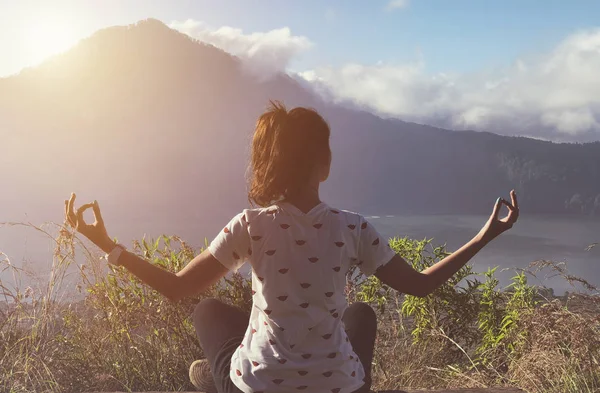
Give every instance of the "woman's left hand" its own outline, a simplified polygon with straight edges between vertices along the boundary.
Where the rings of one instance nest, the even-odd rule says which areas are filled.
[[[486,243],[489,242],[511,228],[517,222],[519,215],[519,208],[516,193],[513,189],[510,193],[512,204],[502,198],[498,198],[491,215],[489,219],[479,233],[478,238]],[[508,215],[503,218],[499,218],[500,211],[502,204],[506,205],[509,211]]]
[[[97,201],[82,205],[75,213],[73,205],[75,201],[76,195],[72,192],[70,199],[65,201],[65,218],[66,222],[100,248],[105,252],[108,253],[113,249],[116,243],[109,237],[101,215],[99,206]],[[83,214],[90,206],[93,210],[95,221],[93,224],[87,224],[84,219]]]

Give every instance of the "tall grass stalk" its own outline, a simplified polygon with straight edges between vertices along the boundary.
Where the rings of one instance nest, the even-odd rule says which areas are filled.
[[[356,268],[349,272],[346,291],[350,300],[369,302],[378,312],[379,328],[373,365],[375,389],[516,386],[530,393],[600,392],[600,299],[598,289],[585,280],[569,274],[565,265],[542,259],[534,262],[525,269],[518,269],[509,286],[500,289],[494,267],[485,273],[475,273],[472,265],[466,265],[450,280],[425,299],[396,293],[373,277],[365,278]],[[34,282],[35,270],[15,266],[7,255],[0,253],[0,271],[5,278],[0,286],[0,392],[41,392],[194,390],[188,379],[188,368],[192,361],[203,357],[190,317],[196,303],[204,297],[216,297],[245,309],[251,306],[249,277],[236,274],[227,277],[204,294],[174,303],[169,301],[120,267],[107,266],[98,252],[64,226],[52,223],[40,226],[29,223],[0,223],[0,228],[23,227],[41,234],[53,242],[54,252],[48,256],[49,276],[40,278],[39,286],[24,286],[24,276]],[[179,237],[162,235],[156,239],[143,239],[132,242],[131,249],[151,262],[171,271],[178,271],[203,249],[191,247]],[[392,238],[389,245],[420,271],[449,255],[445,246],[434,246],[431,239]],[[528,284],[528,277],[535,279],[542,269],[549,269],[573,286],[579,285],[587,292],[573,292],[564,297],[553,296],[546,288]]]

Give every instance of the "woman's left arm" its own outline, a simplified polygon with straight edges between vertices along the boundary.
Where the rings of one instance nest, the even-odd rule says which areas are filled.
[[[173,273],[154,264],[128,251],[123,251],[119,257],[118,264],[123,266],[142,281],[172,301],[177,301],[185,297],[200,293],[215,283],[227,274],[228,269],[215,258],[208,249],[197,256],[178,273]],[[97,201],[93,203],[82,205],[75,214],[73,207],[76,194],[72,194],[70,200],[65,201],[66,222],[85,236],[105,252],[110,253],[116,244],[108,236]],[[86,224],[82,215],[89,207],[93,208],[95,222],[91,224]]]

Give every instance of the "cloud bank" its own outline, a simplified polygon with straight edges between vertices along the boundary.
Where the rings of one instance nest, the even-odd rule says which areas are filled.
[[[288,27],[263,32],[245,33],[240,29],[227,26],[213,28],[202,22],[189,19],[185,21],[174,21],[169,26],[198,40],[209,43],[243,59],[251,72],[261,76],[269,76],[278,72],[284,72],[292,59],[313,46],[312,42],[304,36],[294,36]]]
[[[600,29],[573,34],[563,40],[549,53],[527,60],[519,59],[509,68],[491,72],[456,75],[439,73],[434,75],[425,73],[422,61],[409,64],[378,64],[374,65],[348,64],[338,68],[322,67],[300,73],[299,76],[308,81],[319,91],[338,102],[351,102],[381,115],[448,128],[484,130],[507,135],[524,135],[544,139],[568,141],[600,140]]]
[[[360,107],[382,116],[453,129],[468,129],[493,132],[505,135],[520,135],[557,141],[581,141],[600,140],[600,29],[576,32],[557,44],[550,52],[516,60],[510,67],[483,72],[464,74],[440,73],[434,74],[426,73],[424,61],[399,64],[363,64],[351,63],[338,67],[322,66],[295,74],[306,86],[313,88],[329,101]],[[195,38],[214,45],[245,60],[249,70],[263,77],[279,72],[286,72],[292,60],[315,45],[308,37],[295,35],[286,27],[265,32],[244,33],[241,29],[229,27],[212,28],[202,22],[188,20],[181,22],[173,22],[170,26]],[[395,5],[407,2],[397,1]]]

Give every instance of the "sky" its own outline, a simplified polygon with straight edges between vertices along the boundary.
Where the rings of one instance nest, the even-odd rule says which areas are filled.
[[[458,129],[474,129],[560,141],[581,141],[600,140],[600,11],[600,0],[356,0],[211,0],[97,0],[10,1],[0,0],[0,77],[17,73],[24,67],[34,65],[53,53],[67,49],[81,39],[104,27],[129,24],[151,17],[194,37],[209,42],[243,58],[263,77],[282,70],[303,80],[333,101],[353,103],[382,116]]]

